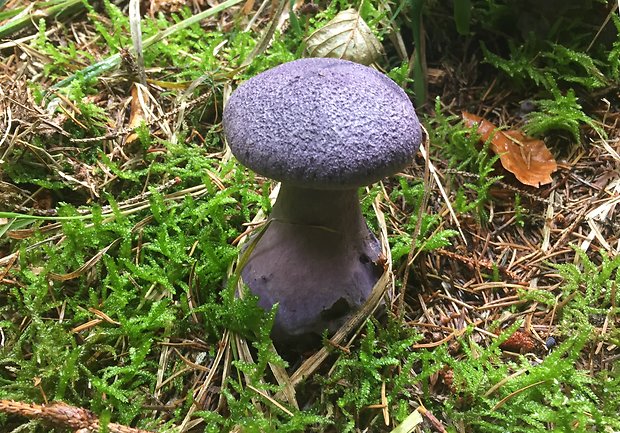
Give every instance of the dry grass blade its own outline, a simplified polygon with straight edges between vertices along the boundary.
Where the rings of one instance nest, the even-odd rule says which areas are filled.
[[[75,271],[65,274],[58,274],[51,272],[49,274],[50,279],[54,281],[65,281],[77,278],[82,275],[88,270],[101,260],[101,259],[107,252],[111,248],[120,242],[121,238],[118,238],[101,250],[94,256],[77,269]]]
[[[144,60],[140,14],[140,0],[130,0],[129,5],[129,20],[131,32],[133,46],[137,61],[136,64],[138,71],[138,78],[141,85],[146,86],[146,78]]]
[[[620,6],[620,2],[614,4],[609,11],[608,15],[600,26],[597,32],[588,46],[585,52],[589,52],[595,43],[605,27],[606,27],[611,18],[616,14],[616,12]]]
[[[374,287],[370,297],[358,312],[351,317],[334,335],[329,341],[335,345],[340,345],[351,332],[362,325],[365,320],[375,312],[387,290],[391,280],[391,266],[382,276]],[[332,351],[324,347],[306,360],[291,376],[291,382],[293,386],[300,384],[314,373],[328,357]]]
[[[121,325],[121,323],[117,321],[113,320],[113,319],[103,312],[99,310],[92,307],[88,308],[88,311],[94,314],[104,321],[114,325]]]
[[[267,400],[272,404],[290,416],[293,416],[293,413],[277,401],[268,395],[263,391],[260,390],[249,384],[247,384],[247,387],[255,392]]]
[[[429,170],[440,191],[442,197],[448,209],[452,219],[457,228],[462,239],[465,245],[468,245],[467,241],[462,230],[460,223],[456,214],[451,205],[450,201],[438,175],[438,171],[432,163],[423,144],[420,147],[420,151],[422,154],[429,167]],[[428,136],[428,135],[425,131],[425,135]]]
[[[253,26],[256,21],[261,14],[269,3],[269,0],[263,0],[261,4],[258,9],[245,27],[243,32],[248,32]],[[250,6],[253,7],[254,5],[254,0],[248,0],[242,9],[242,11],[245,15],[249,14],[250,10]]]
[[[419,425],[423,422],[423,418],[419,410],[415,409],[411,414],[407,416],[404,421],[391,431],[390,433],[409,433],[414,431],[418,425]]]
[[[247,340],[239,335],[233,334],[234,344],[233,350],[237,355],[238,358],[245,363],[254,364],[254,360],[251,353]],[[292,417],[293,414],[280,403],[264,391],[258,389],[251,384],[252,380],[248,375],[244,373],[246,387],[254,391],[272,404]],[[262,407],[259,401],[252,399],[254,405],[256,410],[261,411]],[[294,398],[292,400],[296,408],[298,408],[298,404]],[[271,368],[273,369],[274,365],[270,363]]]
[[[498,402],[492,409],[494,411],[498,409],[503,406],[506,402],[515,396],[527,390],[528,389],[532,388],[541,384],[547,382],[547,380],[542,380],[528,385],[522,388],[511,393]]]
[[[0,138],[0,149],[6,140],[11,129],[12,121],[12,112],[11,107],[8,103],[4,111],[5,117],[5,124],[1,126],[5,127],[4,128],[4,132]],[[6,96],[1,86],[0,89],[0,95],[3,100]],[[0,158],[0,164],[3,163],[3,158]]]
[[[609,198],[603,200],[601,204],[587,213],[585,218],[591,230],[588,236],[583,241],[580,246],[583,251],[587,251],[592,241],[596,238],[605,249],[610,252],[620,253],[620,241],[617,248],[609,244],[602,233],[597,221],[603,224],[608,223],[610,215],[613,215],[616,207],[620,206],[620,178],[617,174],[606,186],[605,191],[609,194]]]
[[[90,329],[98,325],[104,321],[101,319],[94,319],[87,322],[77,326],[71,329],[72,334],[73,333],[79,333],[86,330]]]
[[[414,255],[417,239],[420,234],[423,214],[428,204],[430,193],[430,159],[426,157],[425,149],[423,153],[425,161],[424,178],[424,182],[427,186],[418,212],[416,224],[414,231],[411,235],[411,245],[406,260],[403,281],[399,295],[397,313],[399,318],[402,320],[404,315],[405,301],[405,292],[407,288],[409,275],[409,269],[414,259]],[[424,144],[429,145],[428,133],[423,126],[424,140],[419,148],[424,149]]]
[[[195,423],[191,423],[194,412],[200,408],[198,406],[204,398],[209,388],[212,383],[219,366],[226,352],[228,351],[230,343],[230,334],[227,330],[221,339],[217,353],[214,360],[204,381],[201,385],[194,399],[194,403],[188,411],[183,421],[179,427],[178,433],[182,433],[187,431],[192,427],[196,425]],[[221,380],[222,384],[225,381],[226,377],[224,375]]]
[[[271,220],[265,220],[265,214],[260,210],[251,222],[252,229],[246,232],[233,242],[242,245],[249,239],[249,235],[256,230],[261,230],[252,239],[250,244],[243,251],[238,260],[233,274],[233,268],[229,269],[229,278],[234,276],[238,282],[238,296],[243,296],[243,282],[239,275],[250,255],[254,247],[269,225]],[[299,407],[296,397],[295,389],[291,382],[288,374],[284,368],[273,363],[269,363],[270,368],[279,385],[283,387],[281,393],[291,406],[298,409]],[[273,190],[270,196],[270,201],[274,203],[279,192],[280,185],[279,183]],[[274,353],[278,353],[272,344],[271,349]],[[238,338],[245,343],[243,337]]]
[[[464,334],[468,330],[467,326],[461,329],[455,330],[450,334],[444,338],[440,340],[428,343],[424,343],[416,344],[411,346],[412,349],[417,349],[432,348],[437,347],[451,340]],[[472,325],[477,326],[483,322],[481,319]]]
[[[276,364],[270,363],[270,367],[273,374],[275,378],[278,383],[282,388],[281,392],[284,397],[289,404],[296,409],[299,409],[299,405],[296,398],[296,392],[288,374],[284,368]],[[271,348],[273,352],[277,352],[273,344]]]
[[[385,425],[388,426],[390,425],[390,421],[389,410],[388,402],[386,394],[386,385],[385,381],[382,382],[381,391],[381,397],[382,413],[384,420]]]
[[[287,0],[279,0],[279,2],[275,13],[268,28],[261,39],[256,45],[255,47],[242,63],[241,68],[244,68],[250,65],[256,57],[262,54],[270,45],[274,34],[280,25],[280,17],[283,13],[285,7],[288,2]]]
[[[489,389],[483,396],[487,397],[491,395],[505,384],[514,378],[519,376],[527,372],[529,370],[525,369],[521,369],[510,375],[501,380]]]
[[[190,100],[196,89],[206,81],[210,80],[213,74],[209,73],[201,76],[193,81],[184,92],[177,96],[175,112],[177,117],[173,126],[172,130],[171,143],[178,143],[178,135],[183,125],[184,120],[187,108],[188,108]],[[212,92],[206,92],[206,94],[201,95],[201,99],[206,96],[210,97]]]

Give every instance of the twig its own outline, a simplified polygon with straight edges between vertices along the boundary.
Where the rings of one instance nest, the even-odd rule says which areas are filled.
[[[520,281],[523,279],[516,273],[508,269],[504,266],[491,262],[485,259],[468,257],[449,251],[442,249],[435,251],[441,255],[448,257],[449,259],[458,261],[464,264],[473,269],[475,269],[480,266],[484,268],[492,271],[496,269],[515,281]]]
[[[421,404],[420,405],[417,410],[421,415],[425,417],[432,426],[435,429],[441,433],[446,433],[447,431],[441,422],[429,411]]]
[[[10,400],[0,400],[0,412],[8,414],[12,414],[29,418],[34,419],[42,420],[56,425],[75,430],[75,433],[96,433],[101,431],[101,425],[98,417],[92,412],[86,409],[68,405],[61,402],[57,402],[47,405],[32,404]],[[145,430],[129,427],[114,423],[109,423],[106,430],[110,433],[154,433]]]

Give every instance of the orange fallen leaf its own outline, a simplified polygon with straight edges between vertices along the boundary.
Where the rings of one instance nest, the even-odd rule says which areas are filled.
[[[147,103],[144,98],[142,98],[140,94],[141,90],[138,85],[134,84],[131,88],[131,96],[130,113],[129,120],[128,129],[133,129],[139,126],[141,122],[146,120],[146,115],[144,106],[142,105]],[[126,143],[131,143],[139,137],[134,131],[127,136]]]
[[[542,140],[526,136],[520,130],[500,130],[494,125],[481,117],[464,111],[462,116],[467,126],[472,127],[477,126],[477,131],[483,141],[490,140],[490,145],[493,152],[500,156],[500,162],[505,169],[513,174],[521,183],[536,187],[552,182],[551,174],[557,170],[557,164],[553,156]]]

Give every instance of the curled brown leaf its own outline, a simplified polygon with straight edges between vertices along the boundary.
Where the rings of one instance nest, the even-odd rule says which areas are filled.
[[[522,184],[533,186],[537,188],[541,185],[548,184],[553,181],[551,174],[557,170],[557,164],[553,156],[542,140],[529,137],[518,130],[500,130],[493,124],[476,115],[463,111],[462,116],[467,126],[476,128],[483,141],[489,141],[491,150],[500,157],[500,161],[503,167],[514,175]]]

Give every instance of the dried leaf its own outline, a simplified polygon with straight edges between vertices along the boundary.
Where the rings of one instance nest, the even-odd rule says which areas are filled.
[[[308,54],[313,57],[327,57],[344,59],[367,65],[372,63],[382,54],[382,46],[367,24],[356,10],[349,9],[339,13],[323,27],[312,33],[306,40]]]
[[[77,278],[84,274],[87,271],[97,264],[109,249],[116,245],[120,240],[120,238],[118,238],[101,250],[90,259],[77,269],[75,271],[65,274],[59,274],[51,272],[49,274],[49,278],[54,281],[65,281]]]
[[[505,131],[499,130],[496,126],[480,117],[464,111],[462,115],[466,125],[471,127],[476,126],[482,140],[486,141],[490,139],[491,149],[500,157],[500,161],[503,167],[514,175],[522,184],[538,187],[552,182],[551,174],[557,170],[557,164],[553,156],[542,140],[535,139],[527,136],[518,130],[509,130]]]
[[[517,353],[530,353],[534,351],[536,347],[536,342],[532,336],[522,331],[517,330],[506,340],[499,346],[501,349]]]
[[[145,111],[146,113],[145,107],[146,101],[142,96],[140,87],[135,84],[131,88],[131,96],[130,115],[129,120],[128,129],[133,129],[139,126],[142,121],[146,120]],[[131,133],[127,138],[126,143],[130,143],[136,140],[139,136],[135,133]]]
[[[250,13],[253,9],[255,4],[255,0],[246,0],[246,1],[242,8],[241,9],[241,14],[245,16],[249,15]]]

